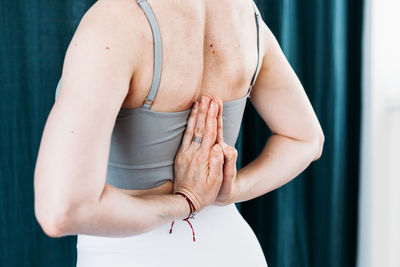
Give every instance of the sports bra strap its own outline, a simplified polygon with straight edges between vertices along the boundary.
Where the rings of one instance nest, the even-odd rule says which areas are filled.
[[[150,109],[156,95],[160,82],[161,77],[162,55],[162,51],[161,36],[158,24],[153,12],[150,6],[146,0],[137,0],[137,2],[140,6],[144,12],[150,24],[152,31],[153,35],[154,47],[154,70],[152,83],[151,88],[141,108]]]
[[[257,29],[257,65],[256,70],[253,76],[250,85],[249,92],[249,94],[252,88],[255,83],[257,77],[260,70],[261,65],[260,62],[260,39],[260,21],[261,15],[254,1],[252,1],[253,6],[255,14],[255,17]]]

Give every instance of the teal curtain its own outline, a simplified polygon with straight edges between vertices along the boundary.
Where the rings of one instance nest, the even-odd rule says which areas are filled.
[[[277,37],[284,51],[303,84],[320,120],[326,139],[323,156],[295,179],[282,187],[256,199],[237,204],[242,214],[253,228],[260,241],[270,267],[331,266],[354,266],[356,245],[358,182],[360,99],[360,73],[362,0],[345,1],[279,0],[256,1],[266,22]],[[54,100],[54,90],[61,72],[63,59],[69,42],[82,16],[96,0],[41,1],[0,0],[0,219],[0,266],[59,266],[76,266],[76,236],[53,239],[46,236],[35,220],[33,201],[33,173],[43,127]],[[270,132],[248,101],[237,147],[239,151],[239,168],[254,159],[260,152]]]

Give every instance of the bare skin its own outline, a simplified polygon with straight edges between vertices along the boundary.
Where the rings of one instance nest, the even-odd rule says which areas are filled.
[[[174,183],[169,182],[154,188],[143,190],[124,190],[105,184],[107,163],[112,129],[120,108],[136,108],[141,106],[150,88],[153,71],[153,45],[151,29],[143,12],[134,0],[100,0],[91,7],[82,19],[66,53],[63,69],[63,82],[58,99],[51,111],[44,131],[35,170],[35,214],[44,231],[50,236],[56,237],[81,233],[108,236],[128,236],[145,232],[173,219],[186,217],[188,210],[186,200],[173,195]],[[236,170],[237,151],[223,142],[222,122],[221,115],[223,111],[222,101],[229,101],[240,98],[246,94],[257,63],[256,44],[256,28],[252,3],[246,0],[232,0],[156,1],[149,0],[160,27],[163,44],[163,66],[160,87],[151,109],[155,111],[172,112],[186,110],[204,94],[208,104],[212,98],[220,105],[215,119],[218,128],[216,142],[223,147],[224,164],[221,184],[208,187],[216,193],[215,205],[225,205],[254,198],[271,191],[286,183],[302,171],[314,160],[318,159],[322,152],[324,136],[315,114],[301,84],[283,54],[275,38],[265,23],[261,23],[261,40],[262,66],[250,99],[257,111],[274,134],[268,141],[261,154],[252,162],[240,170]]]

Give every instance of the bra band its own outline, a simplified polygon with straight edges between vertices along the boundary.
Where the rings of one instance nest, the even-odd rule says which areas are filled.
[[[137,2],[140,6],[144,12],[151,26],[152,31],[153,35],[154,47],[154,70],[152,83],[151,88],[141,108],[150,109],[151,105],[153,102],[157,92],[159,85],[161,77],[162,53],[161,40],[161,36],[157,21],[152,10],[150,6],[146,0],[137,0]]]
[[[141,8],[144,12],[150,24],[152,31],[153,35],[154,47],[154,70],[152,84],[149,92],[141,108],[150,109],[156,95],[157,91],[159,87],[161,77],[162,55],[161,35],[157,21],[152,10],[150,6],[146,0],[137,0],[137,2]],[[256,70],[251,80],[250,87],[248,91],[247,95],[249,95],[258,75],[260,68],[260,31],[259,20],[261,17],[260,13],[254,1],[252,1],[253,6],[254,10],[257,29],[257,65]]]

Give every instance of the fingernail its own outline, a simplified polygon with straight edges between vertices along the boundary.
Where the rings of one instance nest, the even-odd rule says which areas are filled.
[[[194,108],[198,108],[199,105],[198,101],[195,101],[194,104]]]
[[[215,147],[214,145],[213,150],[218,152],[221,151],[221,147],[218,145],[216,146]]]
[[[204,104],[205,104],[205,97],[203,95],[201,98],[201,103]]]

